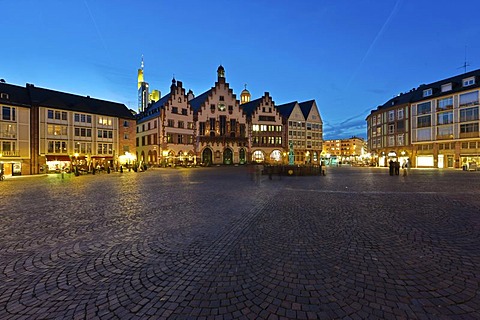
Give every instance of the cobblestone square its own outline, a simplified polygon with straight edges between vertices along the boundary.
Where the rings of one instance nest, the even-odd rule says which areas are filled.
[[[0,319],[408,319],[480,319],[480,173],[454,170],[412,170],[408,176],[388,176],[388,170],[380,168],[329,168],[326,176],[293,177],[259,176],[250,166],[204,168],[152,169],[139,173],[132,172],[75,176],[54,175],[31,177],[11,177],[0,183]]]

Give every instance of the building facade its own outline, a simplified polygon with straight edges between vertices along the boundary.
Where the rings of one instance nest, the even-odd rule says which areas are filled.
[[[30,106],[28,94],[24,87],[9,85],[5,83],[0,83],[0,154],[0,171],[7,175],[14,175],[29,174],[31,165],[30,134]]]
[[[167,95],[149,103],[145,110],[137,114],[137,135],[136,139],[137,157],[140,162],[152,165],[172,166],[177,165],[206,165],[258,163],[275,164],[288,163],[288,154],[290,150],[290,141],[295,154],[295,164],[319,164],[323,138],[322,129],[322,120],[315,101],[295,102],[277,107],[267,91],[261,98],[251,101],[251,95],[246,88],[241,92],[239,101],[227,82],[223,65],[217,68],[217,80],[213,87],[197,96],[190,90],[186,94],[182,82],[173,79],[170,91]],[[288,136],[286,129],[289,125],[291,129]]]
[[[419,87],[390,100],[372,112],[367,118],[367,129],[368,145],[371,151],[377,155],[379,165],[386,165],[387,159],[396,157],[402,160],[408,157],[414,167],[477,169],[480,158],[479,103],[480,69],[429,84],[424,84]]]
[[[193,112],[193,117],[195,125],[195,154],[202,164],[208,165],[215,164],[246,164],[249,151],[249,143],[247,131],[247,121],[246,116],[241,108],[238,100],[226,80],[224,66],[219,66],[217,70],[217,80],[211,89],[190,100],[189,102]]]
[[[137,119],[137,156],[140,162],[150,165],[173,166],[180,165],[194,165],[197,161],[194,150],[194,132],[193,113],[189,105],[187,95],[181,81],[177,81],[173,78],[169,93],[157,101],[150,104],[145,111],[138,114]]]
[[[333,162],[332,164],[341,164],[364,165],[369,164],[367,158],[367,148],[364,139],[354,136],[347,139],[325,140],[323,146],[322,157],[326,159],[328,163]]]
[[[286,137],[283,129],[282,116],[276,108],[273,100],[267,91],[262,97],[240,105],[247,117],[247,130],[249,138],[248,152],[250,161],[257,163],[276,164],[281,164],[287,162],[286,143]],[[248,99],[241,99],[244,101]]]
[[[2,127],[8,127],[7,122],[16,127],[7,139],[6,131],[2,135],[2,163],[11,163],[5,170],[6,174],[35,174],[45,172],[69,170],[75,167],[87,170],[97,166],[112,167],[118,166],[126,152],[134,151],[134,136],[135,119],[131,111],[122,104],[36,87],[30,83],[23,87],[0,83],[0,91],[5,99],[1,101],[2,105]]]
[[[319,164],[321,160],[321,156],[323,141],[323,122],[316,104],[314,100],[299,103],[296,101],[280,105],[276,107],[282,116],[283,120],[284,129],[286,133],[287,143],[288,149],[292,148],[294,155],[294,164]]]

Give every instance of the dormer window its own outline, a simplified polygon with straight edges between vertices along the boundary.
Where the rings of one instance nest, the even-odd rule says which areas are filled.
[[[423,97],[427,97],[432,95],[432,90],[430,87],[429,89],[423,90]]]
[[[445,84],[441,86],[441,92],[445,92],[453,90],[452,89],[452,83],[447,83],[449,84]]]
[[[468,77],[470,78],[463,79],[463,87],[471,86],[471,85],[475,84],[475,77]]]
[[[0,96],[1,99],[8,100],[9,99],[9,95],[6,93],[1,93]]]

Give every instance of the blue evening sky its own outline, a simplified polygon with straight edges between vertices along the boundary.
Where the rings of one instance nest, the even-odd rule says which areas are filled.
[[[480,68],[480,1],[420,0],[276,0],[212,0],[157,0],[116,1],[84,0],[0,0],[2,27],[0,31],[0,77],[8,83],[24,86],[26,82],[42,87],[119,102],[137,111],[137,72],[143,54],[145,63],[145,79],[152,89],[159,89],[163,94],[168,91],[173,75],[197,95],[211,88],[216,80],[216,69],[221,63],[225,68],[227,81],[238,97],[245,83],[254,100],[268,91],[277,104],[315,99],[324,122],[324,139],[337,139],[366,135],[365,119],[369,112],[395,95],[418,86],[462,73],[466,52],[467,71]]]

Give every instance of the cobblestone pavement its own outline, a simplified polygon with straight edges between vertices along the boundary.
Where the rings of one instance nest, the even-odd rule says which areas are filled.
[[[58,175],[35,177],[10,178],[0,183],[0,319],[340,319],[480,319],[480,172],[413,170],[409,176],[389,176],[387,170],[378,168],[332,168],[322,177],[278,177],[258,176],[248,167],[216,167],[188,169],[156,169],[141,173],[134,172],[62,177]]]

